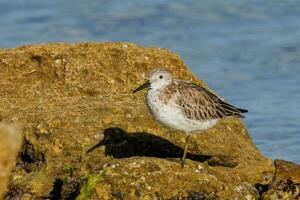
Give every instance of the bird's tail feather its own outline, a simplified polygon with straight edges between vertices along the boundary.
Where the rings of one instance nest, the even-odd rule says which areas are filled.
[[[247,113],[249,111],[245,109],[238,108],[237,110],[241,112],[242,113]]]

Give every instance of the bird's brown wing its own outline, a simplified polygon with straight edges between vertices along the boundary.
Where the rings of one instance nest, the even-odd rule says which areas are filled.
[[[178,106],[182,109],[183,113],[190,119],[201,120],[220,119],[228,116],[243,117],[242,113],[247,112],[246,110],[240,109],[233,106],[224,101],[214,94],[208,90],[191,82],[183,81],[179,80],[175,80],[178,90],[179,95],[177,96],[177,100]]]

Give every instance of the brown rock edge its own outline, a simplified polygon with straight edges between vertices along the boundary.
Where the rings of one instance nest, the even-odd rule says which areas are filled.
[[[15,124],[11,123],[7,123],[1,122],[0,125],[0,136],[1,140],[0,151],[0,199],[2,199],[3,195],[7,188],[7,184],[9,180],[11,172],[15,165],[16,159],[17,154],[22,144],[22,141],[23,137],[21,133],[21,127]]]
[[[157,199],[259,199],[263,190],[258,190],[272,181],[275,169],[272,160],[261,155],[249,136],[246,128],[239,119],[228,119],[220,121],[215,127],[205,133],[192,136],[187,165],[183,170],[178,162],[182,154],[185,134],[162,127],[151,118],[144,101],[144,94],[133,95],[131,91],[144,81],[149,71],[157,66],[170,70],[176,78],[191,80],[206,87],[208,86],[196,78],[177,55],[165,49],[157,48],[145,48],[129,43],[98,43],[70,44],[58,43],[53,44],[27,46],[0,50],[0,92],[3,96],[0,100],[0,120],[18,121],[23,125],[25,137],[23,146],[17,162],[16,168],[13,172],[5,198],[12,199]],[[86,151],[97,144],[97,148],[87,153]]]

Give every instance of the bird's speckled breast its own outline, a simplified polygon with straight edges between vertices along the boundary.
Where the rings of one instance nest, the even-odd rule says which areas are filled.
[[[165,107],[165,102],[161,101],[160,97],[161,93],[159,90],[149,89],[146,98],[147,105],[149,110],[156,120],[159,120],[160,113],[163,107]]]
[[[159,116],[162,115],[162,111],[166,109],[168,108],[166,107],[170,107],[167,102],[164,101],[161,97],[161,90],[150,89],[147,94],[146,101],[147,99],[147,105],[152,115],[158,120]]]
[[[172,102],[172,98],[168,99],[168,101],[165,101],[165,99],[161,97],[161,90],[158,90],[150,89],[147,94],[146,101],[147,99],[147,105],[151,113],[156,120],[165,126],[179,130],[182,129],[177,125],[180,125],[182,120],[183,115],[181,110]]]
[[[166,101],[161,96],[163,91],[159,90],[149,89],[146,98],[147,105],[152,115],[158,122],[167,127],[182,131],[188,133],[205,130],[215,125],[218,119],[208,120],[193,120],[186,117],[176,103],[176,95],[171,97]]]

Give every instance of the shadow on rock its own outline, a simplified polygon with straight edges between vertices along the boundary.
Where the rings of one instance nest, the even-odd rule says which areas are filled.
[[[104,139],[87,151],[87,153],[101,146],[105,145],[105,154],[109,156],[113,156],[115,158],[126,158],[134,156],[154,157],[163,158],[181,158],[183,154],[183,149],[175,145],[169,141],[158,136],[144,132],[127,133],[123,130],[119,128],[113,127],[114,128],[109,128],[104,131]],[[200,155],[196,155],[188,153],[187,158],[191,160],[202,162],[209,160],[212,156]]]

